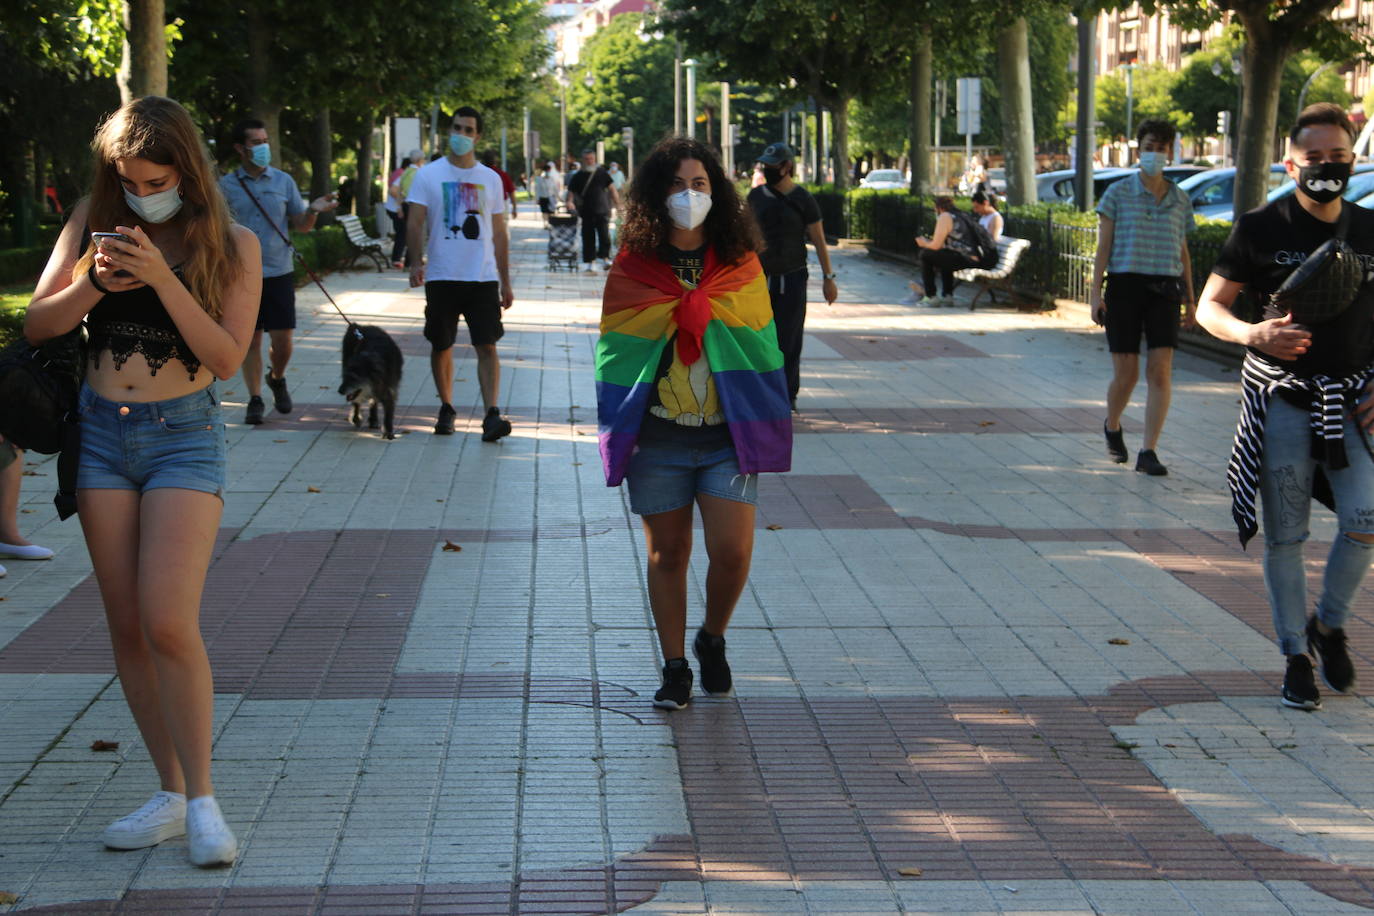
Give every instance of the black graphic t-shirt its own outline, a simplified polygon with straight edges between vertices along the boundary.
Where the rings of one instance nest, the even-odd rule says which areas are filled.
[[[569,180],[568,189],[575,197],[575,202],[579,212],[588,215],[605,216],[610,214],[611,208],[608,188],[612,186],[613,182],[607,170],[600,165],[593,170],[581,168]]]
[[[1220,277],[1246,284],[1246,291],[1263,301],[1263,320],[1281,317],[1282,313],[1269,298],[1310,253],[1335,235],[1336,224],[1319,221],[1300,206],[1295,193],[1239,217],[1213,269]],[[1306,325],[1312,333],[1312,347],[1295,361],[1281,360],[1252,349],[1256,356],[1306,379],[1321,374],[1335,378],[1353,374],[1374,362],[1374,284],[1367,282],[1354,303],[1331,321]],[[1342,205],[1349,218],[1346,240],[1361,257],[1368,277],[1374,266],[1374,212],[1347,202]]]
[[[813,195],[797,185],[785,196],[764,184],[750,191],[747,199],[764,237],[766,247],[758,254],[766,276],[777,276],[805,268],[807,263],[806,246],[806,227],[823,219]]]

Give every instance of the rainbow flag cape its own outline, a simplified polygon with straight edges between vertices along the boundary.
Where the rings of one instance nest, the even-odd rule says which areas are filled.
[[[736,263],[722,264],[708,246],[701,281],[695,289],[686,289],[667,264],[657,259],[624,251],[617,257],[606,282],[595,368],[598,404],[599,445],[608,486],[618,486],[623,479],[640,430],[665,345],[676,331],[679,357],[689,366],[705,353],[722,410],[731,433],[742,474],[790,471],[792,436],[790,405],[768,290],[757,255],[750,253]]]

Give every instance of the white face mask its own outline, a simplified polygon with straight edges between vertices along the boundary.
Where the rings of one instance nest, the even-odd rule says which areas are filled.
[[[703,223],[712,206],[712,199],[709,194],[691,189],[685,189],[668,197],[667,204],[669,215],[676,227],[685,230],[694,230]]]
[[[128,189],[124,190],[125,199],[130,209],[142,219],[150,223],[163,223],[175,216],[183,206],[178,184],[171,188],[142,197],[132,194]]]

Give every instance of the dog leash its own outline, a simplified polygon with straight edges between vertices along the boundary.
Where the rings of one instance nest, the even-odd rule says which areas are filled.
[[[313,271],[300,253],[291,242],[289,238],[277,225],[245,182],[241,173],[236,173],[236,177],[245,192],[249,197],[267,222],[283,241],[310,277],[322,291],[329,302],[346,322],[348,327],[358,339],[363,339],[360,327],[348,317],[338,305],[317,274]]]

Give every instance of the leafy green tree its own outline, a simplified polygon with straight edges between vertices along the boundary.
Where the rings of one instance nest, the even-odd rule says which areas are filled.
[[[621,128],[627,126],[634,128],[637,150],[646,151],[671,126],[673,117],[672,93],[674,50],[669,40],[654,37],[647,32],[643,14],[621,14],[593,36],[582,49],[579,67],[572,73],[568,96],[569,118],[576,123],[579,133],[590,140],[604,139],[608,150],[622,150]],[[590,88],[585,84],[588,76],[594,81]]]
[[[1133,70],[1130,98],[1131,120],[1127,123],[1128,94],[1125,74],[1119,71],[1101,75],[1096,82],[1096,109],[1102,136],[1128,141],[1133,139],[1134,130],[1144,119],[1169,119],[1182,134],[1191,136],[1180,116],[1174,94],[1179,75],[1160,62],[1147,66],[1138,67]]]
[[[869,96],[887,71],[904,65],[907,59],[906,33],[893,27],[893,5],[887,0],[756,0],[750,4],[727,0],[663,0],[663,21],[695,54],[715,56],[730,68],[733,76],[771,85],[794,85],[831,111],[834,125],[834,147],[844,155],[848,148],[848,108],[852,99]],[[837,187],[848,185],[848,166],[835,169]]]

